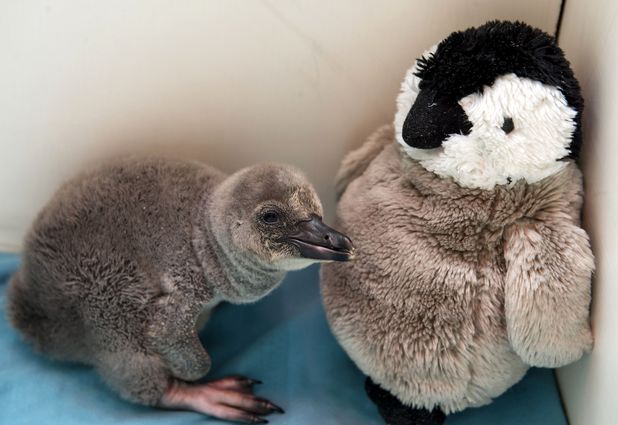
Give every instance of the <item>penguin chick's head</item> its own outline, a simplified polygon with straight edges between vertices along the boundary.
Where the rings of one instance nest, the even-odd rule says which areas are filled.
[[[293,270],[302,268],[319,261],[347,261],[353,257],[354,249],[351,241],[347,236],[331,228],[322,222],[322,206],[314,189],[301,172],[291,167],[277,164],[260,164],[239,171],[231,176],[223,183],[215,206],[217,210],[214,231],[224,238],[218,237],[227,251],[232,250],[251,257],[267,267],[282,270]]]
[[[397,100],[395,123],[396,138],[407,154],[428,170],[443,177],[450,177],[463,187],[491,189],[496,185],[510,185],[521,179],[533,183],[557,172],[566,165],[565,158],[577,158],[581,142],[581,113],[583,106],[579,85],[562,51],[553,37],[524,23],[493,21],[482,26],[454,33],[426,52],[407,73]]]

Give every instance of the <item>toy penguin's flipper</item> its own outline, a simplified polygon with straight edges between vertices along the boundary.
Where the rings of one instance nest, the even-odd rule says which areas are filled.
[[[541,222],[517,223],[510,227],[505,234],[505,256],[507,268],[505,283],[505,314],[509,341],[514,350],[528,365],[539,367],[559,367],[576,360],[593,345],[589,322],[590,285],[594,262],[585,230],[565,220],[553,220],[545,223]]]
[[[338,171],[335,181],[337,200],[343,194],[349,183],[361,175],[367,168],[373,159],[389,144],[394,143],[394,130],[392,125],[387,125],[380,128],[373,133],[362,146],[351,152],[346,155],[343,160]]]
[[[558,367],[576,360],[593,346],[589,320],[589,308],[591,297],[591,278],[594,268],[594,260],[587,233],[579,226],[579,217],[583,199],[582,178],[578,168],[573,164],[568,166],[572,173],[564,173],[564,181],[558,181],[559,187],[549,187],[544,194],[548,206],[532,220],[516,222],[504,232],[504,253],[507,270],[505,281],[505,314],[509,341],[516,353],[529,365],[540,367]]]
[[[369,397],[377,406],[380,414],[388,425],[442,425],[446,419],[446,415],[437,407],[431,411],[403,405],[396,397],[376,384],[368,377],[365,382],[365,389]]]

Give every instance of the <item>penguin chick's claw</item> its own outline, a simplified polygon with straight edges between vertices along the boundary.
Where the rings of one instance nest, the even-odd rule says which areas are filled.
[[[252,393],[254,385],[258,384],[262,384],[262,381],[249,378],[239,375],[233,375],[214,381],[210,382],[209,385],[222,389],[229,389],[247,393]]]
[[[270,401],[253,394],[253,386],[261,382],[240,376],[230,376],[219,380],[203,384],[188,384],[174,379],[159,402],[159,407],[170,409],[190,410],[209,415],[221,419],[252,424],[264,424],[269,422],[261,416],[276,413],[285,413],[282,409]]]

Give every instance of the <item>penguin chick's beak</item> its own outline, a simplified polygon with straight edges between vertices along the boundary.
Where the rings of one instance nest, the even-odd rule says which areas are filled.
[[[287,237],[288,241],[299,249],[300,255],[304,258],[326,261],[348,261],[354,258],[354,247],[351,240],[345,235],[336,231],[323,223],[320,217],[313,215],[311,219],[299,222],[295,231]]]

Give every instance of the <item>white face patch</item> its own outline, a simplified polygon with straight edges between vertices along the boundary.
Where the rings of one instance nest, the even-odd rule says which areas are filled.
[[[278,269],[286,271],[291,271],[300,270],[309,266],[316,263],[325,262],[320,260],[303,258],[287,258],[275,261],[275,264]]]
[[[403,124],[418,92],[418,77],[409,75],[415,71],[414,67],[408,72],[398,99],[398,109],[395,119],[396,137],[409,156],[419,161],[423,167],[443,177],[451,177],[463,187],[491,189],[496,185],[508,185],[522,179],[532,184],[561,170],[567,163],[559,160],[569,154],[568,148],[574,131],[576,111],[569,107],[564,96],[557,88],[545,85],[539,82],[509,74],[498,77],[490,87],[485,87],[482,93],[474,93],[458,101],[473,126],[469,135],[450,135],[439,148],[426,150],[413,148],[407,145],[401,135]],[[512,118],[514,129],[507,134],[502,128],[506,118]]]

